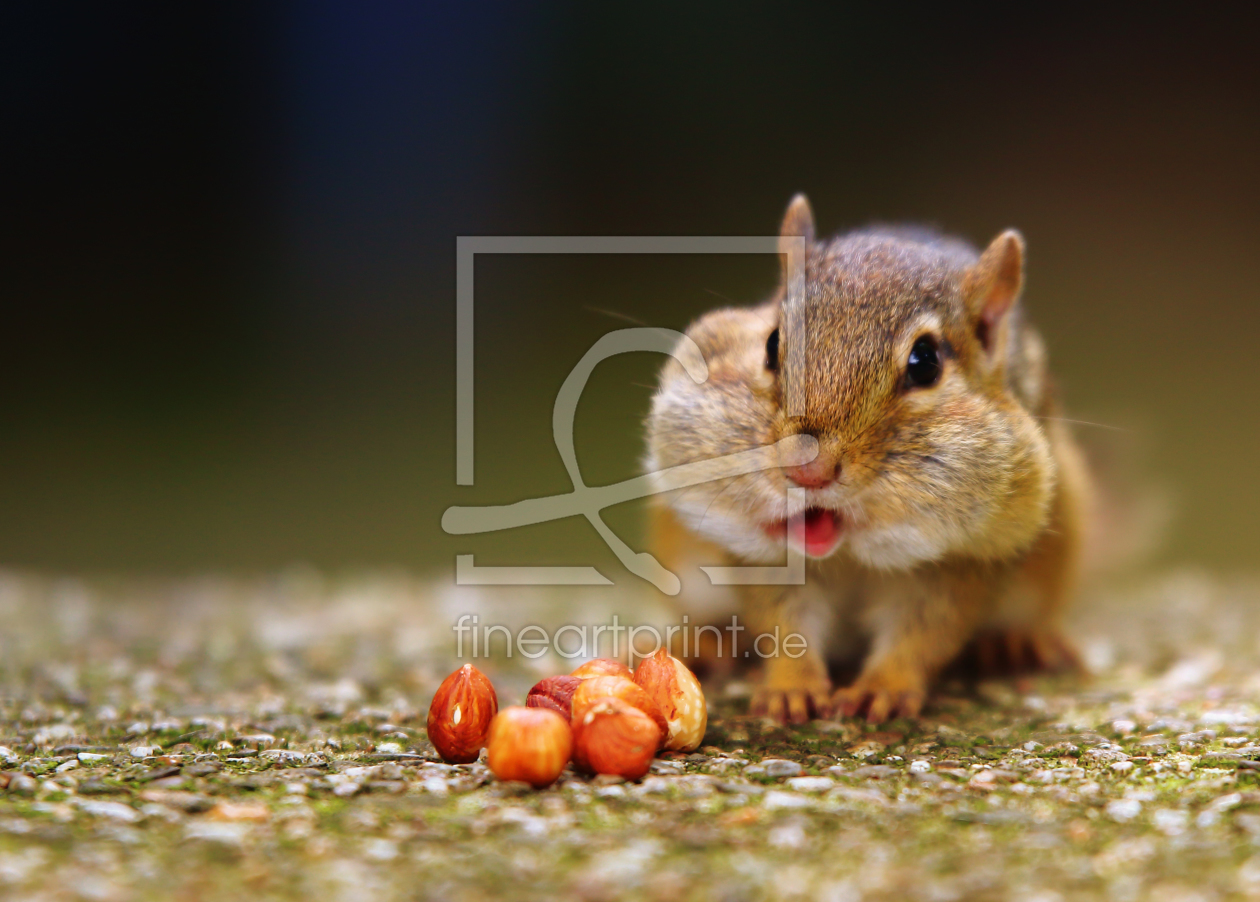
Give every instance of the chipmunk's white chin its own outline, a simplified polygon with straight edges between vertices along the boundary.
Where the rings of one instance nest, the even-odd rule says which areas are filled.
[[[833,553],[839,545],[843,534],[843,522],[839,512],[825,508],[809,507],[802,514],[787,520],[777,520],[763,525],[763,530],[772,539],[780,543],[787,536],[797,548],[801,548],[810,558],[824,558]]]

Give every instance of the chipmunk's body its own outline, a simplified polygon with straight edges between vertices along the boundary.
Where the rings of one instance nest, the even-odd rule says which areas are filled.
[[[776,296],[759,308],[714,311],[687,330],[708,363],[708,379],[697,385],[675,360],[665,366],[649,422],[649,466],[656,469],[741,451],[804,433],[817,438],[818,456],[806,463],[711,483],[665,496],[656,513],[655,554],[685,580],[680,602],[701,620],[720,593],[694,568],[710,564],[782,565],[786,533],[808,556],[805,585],[751,585],[739,592],[750,636],[768,630],[805,635],[809,650],[796,659],[782,653],[765,661],[765,681],[754,698],[753,710],[796,722],[834,709],[875,719],[918,714],[932,678],[971,641],[989,662],[1063,667],[1074,659],[1059,630],[1059,617],[1072,587],[1085,477],[1074,445],[1056,411],[1043,345],[1019,308],[1024,244],[1015,232],[1004,233],[980,256],[962,243],[910,231],[863,231],[816,243],[808,203],[798,196],[782,225],[786,248],[794,237],[804,238],[804,287],[789,292],[790,272]],[[827,662],[857,656],[863,663],[855,683],[833,692]]]

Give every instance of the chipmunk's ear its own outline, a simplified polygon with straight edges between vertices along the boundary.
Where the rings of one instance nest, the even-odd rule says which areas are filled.
[[[1001,326],[1007,313],[1018,299],[1023,281],[1024,240],[1017,230],[1008,229],[994,239],[967,273],[964,283],[964,296],[975,326],[977,336],[986,350],[992,350],[998,342]]]
[[[787,277],[787,255],[795,243],[786,239],[803,237],[806,248],[814,241],[815,233],[813,214],[806,196],[802,193],[795,196],[789,204],[780,228],[778,249],[782,259],[784,281]]]

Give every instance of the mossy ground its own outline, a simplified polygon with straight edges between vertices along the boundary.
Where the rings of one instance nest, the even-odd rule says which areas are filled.
[[[0,897],[31,899],[433,898],[442,899],[1112,899],[1210,900],[1260,897],[1260,653],[1255,582],[1182,573],[1089,598],[1074,626],[1095,672],[1093,678],[946,684],[921,719],[880,725],[828,721],[791,729],[747,717],[744,686],[710,687],[713,716],[701,751],[660,760],[637,785],[568,775],[545,792],[496,782],[481,764],[451,767],[438,762],[424,734],[424,704],[452,664],[449,601],[432,585],[398,576],[327,582],[307,573],[251,582],[96,583],[7,576],[0,593]],[[505,704],[518,700],[538,674],[571,666],[556,659],[528,668],[518,659],[487,665]]]

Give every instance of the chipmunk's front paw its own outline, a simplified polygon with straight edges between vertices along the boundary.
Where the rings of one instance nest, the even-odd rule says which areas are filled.
[[[831,698],[833,711],[848,717],[859,716],[864,713],[868,722],[879,723],[898,717],[917,717],[925,701],[926,694],[921,681],[882,671],[863,674],[852,686],[838,689]]]
[[[758,688],[753,695],[750,710],[753,715],[769,717],[781,723],[804,724],[814,717],[825,717],[831,712],[831,683],[816,683],[810,686],[785,688],[768,685]]]

